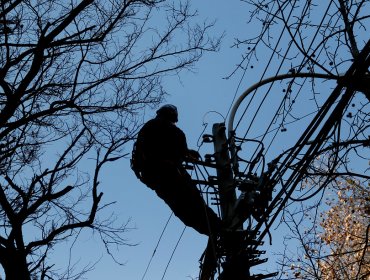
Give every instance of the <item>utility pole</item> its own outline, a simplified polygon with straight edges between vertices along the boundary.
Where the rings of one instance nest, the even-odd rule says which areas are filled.
[[[224,123],[217,123],[213,125],[212,131],[214,147],[214,155],[217,168],[216,167],[220,204],[222,219],[226,225],[232,226],[235,215],[235,207],[237,200],[235,184],[232,168],[228,142],[226,136],[226,128]],[[223,264],[223,270],[219,278],[221,280],[244,280],[249,279],[249,263],[242,263],[240,256],[240,250],[243,246],[244,234],[242,231],[237,235],[232,231],[229,233],[225,233],[221,241],[225,256],[225,260]],[[238,230],[242,230],[242,226],[239,226]]]
[[[207,155],[208,159],[213,162],[216,169],[218,190],[218,199],[217,204],[220,206],[221,218],[224,224],[231,224],[234,213],[234,207],[236,200],[236,195],[233,175],[228,146],[226,135],[226,128],[224,123],[215,123],[212,128],[212,135],[206,135],[207,139],[213,139],[206,142],[213,142],[214,148],[214,155]],[[209,280],[213,279],[217,264],[217,260],[222,257],[226,260],[223,264],[228,266],[228,259],[230,258],[231,248],[231,240],[224,235],[224,239],[217,242],[215,238],[210,237],[204,256],[203,262],[199,278],[201,280]],[[240,280],[235,278],[229,280]],[[223,244],[215,244],[221,242]],[[220,249],[222,253],[220,254]]]
[[[217,168],[216,169],[219,188],[219,194],[222,220],[227,223],[230,222],[233,216],[233,208],[235,204],[236,200],[236,195],[233,175],[227,140],[226,137],[226,128],[224,123],[217,123],[213,125],[212,131],[214,148],[214,156]]]
[[[276,275],[276,273],[265,275],[260,274],[251,276],[250,271],[250,267],[264,262],[268,259],[259,260],[258,257],[265,252],[256,250],[255,235],[243,230],[243,222],[251,216],[250,208],[254,207],[253,197],[257,183],[251,184],[247,179],[242,182],[238,182],[235,178],[233,170],[233,165],[237,164],[237,158],[230,158],[230,143],[226,136],[226,130],[225,123],[217,123],[213,125],[211,138],[214,146],[214,153],[212,156],[215,163],[217,178],[219,204],[221,211],[221,217],[223,221],[227,226],[229,231],[223,233],[219,240],[217,258],[221,261],[222,271],[219,275],[218,280],[252,280],[265,279]],[[218,262],[212,262],[212,246],[208,245],[205,254],[204,266],[199,279],[204,280],[214,280],[213,275],[209,272],[214,270],[209,267],[210,264],[216,266]],[[241,194],[238,198],[236,189],[239,189]]]

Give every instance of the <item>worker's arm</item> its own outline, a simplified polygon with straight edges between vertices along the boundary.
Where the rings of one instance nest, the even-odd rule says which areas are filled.
[[[190,149],[189,149],[187,144],[186,137],[182,130],[181,130],[176,127],[177,131],[178,146],[180,147],[182,155],[183,156],[185,161],[189,162],[193,162],[201,160],[201,157],[198,151]]]

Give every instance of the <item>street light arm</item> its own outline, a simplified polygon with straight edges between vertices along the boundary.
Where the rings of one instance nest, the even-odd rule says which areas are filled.
[[[289,74],[285,74],[279,75],[262,80],[248,88],[247,90],[243,92],[239,98],[237,99],[230,112],[230,115],[228,125],[228,134],[229,138],[232,134],[233,130],[233,125],[236,112],[241,103],[248,95],[259,87],[269,83],[281,80],[292,78],[313,78],[332,79],[336,80],[340,79],[340,76],[330,75],[326,74],[310,73],[287,73]]]

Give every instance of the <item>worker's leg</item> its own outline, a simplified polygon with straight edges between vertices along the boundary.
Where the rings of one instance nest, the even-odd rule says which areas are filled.
[[[173,169],[171,170],[167,170],[162,176],[161,182],[155,190],[158,196],[162,198],[167,203],[174,213],[184,224],[193,228],[199,232],[206,235],[210,235],[210,231],[214,236],[220,231],[222,222],[211,208],[206,205],[199,191],[196,186],[191,180],[190,176],[186,172],[182,174],[178,172],[178,170]]]

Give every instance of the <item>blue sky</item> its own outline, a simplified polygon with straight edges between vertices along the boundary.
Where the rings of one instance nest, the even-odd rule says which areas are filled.
[[[191,228],[186,228],[177,217],[172,216],[156,250],[155,249],[161,234],[171,214],[168,206],[136,178],[129,165],[129,157],[106,165],[103,169],[99,187],[104,194],[102,204],[115,203],[104,209],[101,214],[109,216],[113,212],[117,217],[117,223],[127,223],[127,246],[111,248],[111,252],[122,266],[117,265],[107,253],[99,237],[85,230],[77,237],[76,242],[60,243],[52,249],[50,262],[63,271],[70,264],[69,271],[78,273],[80,268],[86,266],[93,266],[91,271],[84,276],[90,280],[106,279],[151,280],[196,279],[199,272],[199,259],[206,246],[207,237],[198,233]],[[225,34],[219,52],[205,54],[192,71],[182,73],[178,76],[166,77],[164,83],[165,89],[169,94],[165,103],[175,104],[180,112],[178,125],[186,134],[189,148],[196,149],[202,133],[211,133],[211,126],[216,122],[227,121],[229,111],[235,100],[246,89],[261,80],[265,66],[268,69],[264,78],[288,72],[291,68],[301,64],[302,57],[293,43],[287,60],[276,56],[268,63],[272,49],[260,45],[257,49],[257,55],[247,67],[245,72],[237,71],[230,79],[225,79],[234,70],[247,46],[231,47],[237,38],[245,39],[258,35],[262,27],[262,23],[258,21],[248,22],[251,8],[242,0],[232,0],[226,1],[214,0],[190,1],[192,8],[199,11],[198,22],[216,20],[214,35]],[[274,140],[267,153],[266,163],[294,144],[317,109],[327,97],[335,83],[329,81],[322,83],[317,81],[314,95],[309,83],[300,89],[300,80],[296,80],[291,93],[286,91],[286,81],[276,83],[269,91],[268,86],[260,87],[256,99],[238,126],[237,135],[243,137],[246,129],[251,125],[248,138],[257,138],[266,130],[283,96],[290,96],[284,104],[288,107],[271,126],[265,140],[266,144]],[[285,227],[272,228],[272,246],[268,245],[268,240],[261,249],[267,251],[269,262],[256,268],[257,271],[267,269],[271,272],[278,270],[275,254],[283,252],[283,240],[289,233]],[[351,56],[343,46],[337,49],[329,43],[327,48],[317,48],[325,54],[318,56],[322,65],[332,70],[330,52],[337,55],[334,59],[345,60]],[[324,6],[333,4],[334,1],[325,2],[313,1],[320,4],[318,8],[313,7],[311,20],[319,20],[325,11]],[[315,25],[304,28],[303,45],[312,51],[308,44],[316,31]],[[271,46],[274,46],[283,26],[278,24],[270,26]],[[276,50],[283,53],[291,41],[286,31]],[[255,147],[249,141],[239,154],[248,156]],[[343,121],[343,135],[351,130],[351,121]],[[211,143],[200,148],[201,155],[212,151]],[[368,31],[362,30],[358,37],[362,44],[368,36]],[[253,116],[265,94],[266,98],[255,120]],[[356,111],[361,99],[355,98],[350,110]],[[351,61],[343,62],[337,72],[345,71]],[[155,112],[145,111],[145,121],[155,116]],[[331,17],[328,21],[337,19],[337,11],[332,6]],[[299,5],[296,12],[299,18],[300,9],[308,2],[296,1]],[[92,163],[89,158],[79,170],[88,169]],[[288,243],[293,255],[298,248],[295,243]],[[237,115],[239,119],[246,105],[244,101]],[[145,279],[142,277],[151,259]],[[297,18],[293,17],[289,23],[296,23]],[[128,144],[126,152],[131,153],[131,146]],[[277,1],[269,1],[271,6],[276,5]],[[314,38],[314,45],[320,45]],[[157,27],[162,25],[159,18]],[[55,147],[51,147],[50,152],[54,152]],[[294,3],[287,0],[288,5]],[[189,207],[193,206],[189,200]]]
[[[259,81],[262,70],[265,66],[268,53],[259,52],[259,61],[247,70],[239,87],[242,72],[238,72],[231,79],[223,79],[233,71],[236,64],[240,62],[240,58],[243,48],[229,48],[237,37],[249,37],[260,30],[260,25],[247,24],[249,16],[248,6],[238,0],[224,1],[205,0],[191,2],[193,8],[199,10],[199,18],[217,19],[215,31],[218,34],[225,33],[220,52],[205,55],[197,65],[194,72],[183,73],[178,77],[167,78],[165,85],[169,94],[167,102],[177,105],[179,112],[178,126],[186,133],[189,148],[197,148],[197,144],[206,123],[208,123],[205,133],[211,133],[212,123],[224,121],[221,116],[225,116],[233,103],[234,95],[238,96],[248,87]],[[97,237],[82,236],[78,244],[73,248],[72,257],[82,265],[99,260],[93,271],[85,277],[90,280],[115,279],[141,280],[164,227],[171,213],[170,208],[149,189],[136,179],[129,167],[129,159],[124,159],[105,167],[100,186],[104,192],[103,202],[117,201],[109,211],[114,211],[122,222],[131,219],[128,226],[133,228],[126,235],[128,244],[138,244],[134,246],[123,246],[112,252],[124,266],[117,266],[105,252]],[[149,280],[174,279],[179,280],[197,278],[199,270],[199,259],[206,245],[207,238],[190,228],[186,228],[164,276],[163,276],[173,251],[185,226],[176,217],[172,217],[155,253],[145,278]],[[305,121],[290,125],[287,134],[280,133],[276,141],[277,145],[271,149],[270,155],[272,159],[284,149],[296,140],[292,135],[298,136],[304,128]],[[282,238],[287,233],[280,229],[273,234],[273,245],[261,248],[269,252],[265,255],[271,260],[265,265],[260,266],[261,269],[268,268],[271,272],[277,269],[273,255],[282,251]],[[275,101],[274,96],[281,98],[285,83],[276,86],[264,110],[268,113]],[[312,112],[308,105],[313,101],[307,97],[303,106],[299,106],[297,111],[291,112],[302,114]],[[258,135],[260,127],[265,128],[265,113],[256,122],[253,132]],[[145,115],[147,120],[154,116],[154,112],[149,112]],[[282,72],[289,70],[289,65],[285,64]],[[322,88],[329,89],[332,85],[328,83]],[[250,121],[249,115],[245,115],[246,122]],[[289,42],[288,38],[284,38],[285,43]],[[271,72],[276,69],[273,64]]]

